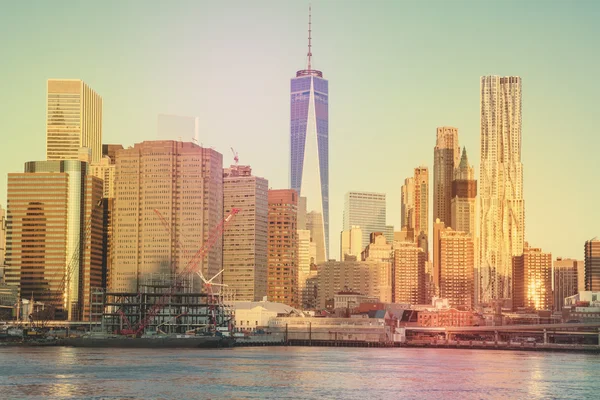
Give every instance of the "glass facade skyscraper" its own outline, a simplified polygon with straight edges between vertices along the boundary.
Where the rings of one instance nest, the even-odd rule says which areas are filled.
[[[308,68],[297,72],[296,77],[291,79],[291,122],[290,126],[291,144],[291,165],[290,186],[302,196],[307,198],[307,211],[321,213],[323,220],[323,236],[326,242],[322,245],[317,242],[317,251],[322,254],[316,258],[327,259],[329,252],[329,203],[328,194],[329,190],[328,157],[328,81],[323,78],[322,72],[311,68],[310,19],[309,21],[309,37]]]

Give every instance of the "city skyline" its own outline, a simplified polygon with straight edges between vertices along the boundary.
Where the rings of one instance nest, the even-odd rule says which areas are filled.
[[[397,48],[384,52],[386,41],[366,48],[360,60],[350,56],[355,41],[346,37],[333,16],[336,11],[349,22],[357,21],[362,14],[370,22],[381,18],[381,27],[350,33],[367,35],[365,41],[380,37],[395,15],[419,15],[419,9],[387,3],[389,8],[370,9],[355,2],[346,9],[336,8],[334,3],[314,2],[313,9],[315,68],[325,70],[336,86],[330,126],[331,175],[330,180],[330,256],[337,254],[344,193],[351,190],[387,193],[387,223],[399,230],[400,186],[414,166],[424,164],[432,170],[435,126],[456,126],[461,134],[461,145],[468,147],[472,162],[479,160],[478,79],[492,72],[502,76],[516,75],[523,79],[523,157],[527,224],[525,238],[558,256],[582,259],[582,242],[596,235],[594,224],[599,211],[591,205],[595,190],[585,183],[593,180],[593,170],[586,166],[596,142],[589,116],[593,102],[585,103],[585,94],[594,95],[594,83],[571,75],[567,60],[559,67],[542,62],[553,55],[540,53],[531,63],[523,45],[510,41],[511,35],[524,34],[526,44],[536,40],[535,32],[492,30],[502,22],[493,22],[490,35],[506,35],[511,48],[500,44],[500,55],[512,48],[512,64],[473,45],[473,40],[462,36],[479,23],[472,22],[449,33],[465,41],[450,50],[466,49],[464,55],[487,54],[483,61],[445,70],[433,68],[419,48],[438,44],[434,33],[419,39],[417,48],[408,40],[398,46],[408,52],[401,57],[391,57]],[[304,54],[307,4],[283,5],[262,2],[253,13],[273,21],[257,30],[250,38],[240,38],[241,29],[259,26],[244,15],[247,9],[241,4],[221,32],[223,49],[210,48],[219,56],[207,66],[215,86],[186,74],[202,63],[179,66],[176,61],[199,46],[211,46],[210,40],[197,43],[199,35],[193,35],[195,28],[184,22],[176,33],[188,33],[194,40],[179,37],[182,45],[172,50],[167,46],[177,35],[162,39],[150,33],[148,41],[135,46],[133,31],[123,37],[125,41],[98,58],[104,49],[96,24],[79,39],[90,57],[83,61],[65,48],[66,59],[34,62],[37,56],[48,56],[47,49],[36,55],[8,42],[8,58],[2,78],[5,90],[0,96],[5,107],[0,123],[5,150],[0,158],[0,202],[5,208],[7,172],[21,172],[24,162],[44,159],[45,103],[44,84],[50,78],[80,78],[96,90],[104,100],[103,143],[122,143],[126,147],[155,137],[157,114],[201,115],[200,142],[209,147],[214,146],[227,160],[230,145],[239,151],[243,164],[252,165],[257,175],[266,177],[274,188],[287,187],[288,169],[271,167],[288,164],[289,104],[286,100],[290,74],[305,63]],[[590,22],[582,9],[574,28],[568,18],[555,23],[571,32],[571,40],[555,42],[552,46],[567,46],[565,51],[578,59],[572,68],[595,64],[591,55],[573,52],[585,45]],[[243,44],[247,39],[267,48],[268,57],[277,56],[277,49],[284,46],[290,55],[266,67],[258,61],[244,66],[260,85],[237,80],[243,76],[234,61],[249,55]],[[159,64],[146,70],[140,66],[148,60],[155,46],[176,59],[170,64]],[[384,73],[385,79],[371,80],[367,91],[352,75],[363,68],[367,58],[373,75]],[[25,9],[12,5],[12,20],[0,28],[6,38],[11,29],[18,33]],[[237,124],[224,120],[215,105],[236,111],[246,127],[243,136]],[[145,31],[163,6],[149,4],[137,27]],[[261,93],[249,106],[228,95],[234,87],[236,93]],[[187,15],[195,9],[182,4],[167,16],[189,22]],[[448,104],[445,91],[436,86],[443,79],[458,97]],[[545,23],[561,14],[559,5],[551,4],[545,11]],[[548,221],[558,207],[564,208],[563,219],[552,221],[555,229],[547,229]],[[570,191],[550,191],[555,181],[570,181]],[[71,13],[95,13],[94,6],[83,5]],[[512,4],[526,16],[536,7]],[[364,164],[376,166],[379,175],[375,181]],[[123,7],[123,18],[134,14],[131,2]],[[44,10],[43,5],[31,15],[31,23],[37,21]],[[433,22],[448,10],[443,6],[432,14]],[[434,76],[430,87],[420,87],[428,75]],[[570,78],[567,87],[551,73]],[[24,35],[25,40],[45,40],[32,34]],[[108,22],[105,10],[98,15],[99,21]],[[392,38],[402,37],[403,29],[395,29]],[[273,15],[293,21],[288,27]],[[269,140],[266,154],[258,143]],[[483,8],[476,4],[469,10],[476,14]],[[550,53],[549,43],[535,42]],[[569,141],[560,140],[560,133],[568,132]],[[577,107],[566,103],[580,97]],[[57,31],[56,41],[69,32]],[[236,33],[226,29],[241,23]],[[137,50],[130,53],[124,51],[129,44]],[[220,12],[209,8],[202,16]],[[351,95],[355,90],[364,94],[357,98]],[[116,74],[110,70],[116,64],[120,68]],[[406,109],[405,113],[393,115],[397,109]],[[415,68],[427,66],[421,75]],[[341,62],[352,67],[344,71]],[[578,180],[570,180],[577,170]],[[266,80],[269,86],[259,90]],[[355,163],[357,154],[364,158]],[[393,74],[400,67],[403,74]],[[196,83],[199,90],[189,90]],[[422,107],[435,111],[421,112]],[[563,115],[560,119],[547,115]]]

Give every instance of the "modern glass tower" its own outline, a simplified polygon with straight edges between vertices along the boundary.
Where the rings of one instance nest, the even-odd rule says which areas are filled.
[[[290,125],[291,147],[291,167],[290,186],[302,196],[307,198],[307,211],[322,215],[323,224],[314,224],[314,226],[323,226],[323,233],[313,236],[325,238],[325,244],[317,243],[318,259],[328,259],[329,249],[328,165],[328,81],[324,79],[321,71],[312,69],[311,62],[311,21],[309,12],[309,29],[308,60],[307,69],[297,71],[296,77],[291,79],[291,121]]]

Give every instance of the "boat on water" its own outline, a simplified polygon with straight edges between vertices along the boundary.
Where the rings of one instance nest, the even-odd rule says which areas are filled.
[[[137,338],[113,335],[91,335],[74,338],[67,338],[62,341],[63,345],[74,347],[101,348],[217,348],[232,347],[234,343],[233,338],[216,335],[189,335],[182,334],[178,335],[160,335],[144,336]]]

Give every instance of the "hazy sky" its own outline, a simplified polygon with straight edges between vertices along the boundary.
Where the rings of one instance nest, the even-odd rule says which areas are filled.
[[[557,256],[582,258],[584,241],[600,234],[600,138],[597,121],[600,87],[597,74],[600,63],[600,2],[596,1],[344,1],[313,1],[313,64],[329,80],[330,190],[331,257],[338,257],[344,194],[351,189],[387,193],[388,223],[400,227],[400,184],[420,164],[429,166],[431,185],[436,126],[455,126],[478,176],[479,156],[479,78],[483,75],[517,75],[523,78],[523,160],[527,241]],[[45,94],[47,78],[82,78],[104,98],[103,142],[128,144],[156,138],[157,113],[199,116],[202,122],[200,142],[223,153],[226,163],[232,162],[230,145],[239,152],[240,163],[251,164],[256,175],[266,177],[272,189],[289,186],[289,80],[306,65],[307,1],[35,1],[25,2],[0,0],[0,204],[6,205],[6,173],[22,172],[24,161],[45,159]]]

